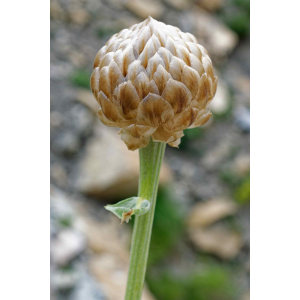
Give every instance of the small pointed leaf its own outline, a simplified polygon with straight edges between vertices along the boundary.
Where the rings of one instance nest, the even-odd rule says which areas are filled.
[[[148,200],[138,197],[133,197],[126,199],[119,202],[113,205],[106,205],[105,208],[106,209],[114,214],[120,219],[122,224],[124,221],[128,223],[131,218],[132,215],[137,215],[139,216],[144,214],[147,213],[150,208],[150,203]]]

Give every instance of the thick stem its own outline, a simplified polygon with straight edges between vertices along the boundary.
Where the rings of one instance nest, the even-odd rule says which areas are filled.
[[[156,200],[158,185],[159,175],[164,154],[166,143],[154,142],[151,140],[146,148],[139,149],[140,161],[140,167],[139,190],[138,196],[148,200],[151,204],[150,210],[145,214],[141,216],[135,216],[135,220],[131,246],[130,262],[127,285],[125,300],[141,300],[145,276],[152,229],[153,220],[155,209]]]

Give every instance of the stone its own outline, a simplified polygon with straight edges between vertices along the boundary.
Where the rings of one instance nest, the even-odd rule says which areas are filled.
[[[222,140],[220,140],[214,148],[210,149],[210,151],[206,153],[200,161],[200,164],[206,168],[210,170],[212,170],[217,169],[220,165],[232,152],[233,146],[234,146],[234,142],[233,137],[229,136],[225,136]]]
[[[235,121],[238,126],[241,130],[242,131],[248,133],[250,132],[250,110],[246,107],[241,105],[237,107],[236,108],[234,112]]]
[[[60,127],[63,123],[63,117],[61,113],[57,111],[51,111],[50,116],[50,123],[51,127]]]
[[[104,295],[95,279],[89,273],[86,261],[89,256],[87,249],[87,245],[85,237],[85,224],[81,215],[83,210],[78,208],[78,204],[75,204],[74,199],[64,192],[51,185],[50,219],[51,239],[51,246],[50,250],[51,258],[51,272],[50,281],[51,299],[65,299],[59,297],[67,291],[68,299],[79,300],[85,299],[94,300],[103,300],[107,299]],[[61,223],[64,219],[64,224]]]
[[[80,142],[77,136],[71,132],[64,132],[60,134],[59,134],[57,138],[53,141],[52,148],[55,153],[65,156],[70,156],[75,154],[79,151],[80,143]]]
[[[52,19],[57,20],[64,20],[65,18],[65,12],[63,8],[61,6],[59,2],[60,1],[55,0],[51,0],[53,1],[50,1],[50,15]]]
[[[76,201],[60,190],[52,186],[51,189],[51,220],[54,221],[70,216],[74,218],[74,222],[68,227],[62,227],[56,226],[56,233],[51,240],[51,291],[55,294],[68,288],[70,299],[79,300],[85,299],[94,300],[102,300],[106,299],[115,300],[123,299],[126,287],[129,262],[129,249],[131,234],[130,226],[120,226],[120,222],[114,215],[108,215],[103,218],[96,217],[95,215],[91,216],[90,207],[91,203]],[[146,286],[142,299],[147,300],[155,300]]]
[[[71,21],[72,22],[77,25],[82,26],[88,23],[90,19],[89,13],[84,9],[83,8],[79,8],[75,10],[69,12],[69,16]]]
[[[238,254],[243,244],[242,238],[239,233],[231,231],[222,225],[215,224],[216,222],[221,220],[226,217],[235,215],[238,209],[237,204],[230,200],[225,198],[216,198],[203,203],[199,203],[192,207],[190,215],[188,219],[188,233],[191,240],[198,250],[215,255],[223,259],[232,259]]]
[[[160,19],[160,18],[163,14],[164,10],[164,6],[162,5],[160,1],[155,0],[151,1],[137,0],[129,0],[124,3],[125,7],[133,12],[138,16],[143,19],[146,19],[149,15],[154,18],[156,19]]]
[[[87,58],[84,54],[83,51],[80,51],[72,49],[69,54],[69,58],[73,65],[77,67],[78,68],[83,68],[85,67],[87,62]]]
[[[206,227],[228,216],[234,215],[237,211],[237,204],[229,199],[223,198],[216,198],[205,202],[198,203],[191,208],[191,213],[188,219],[188,226],[191,228],[202,227]]]
[[[115,23],[116,28],[120,28],[120,30],[131,27],[131,26],[136,24],[140,22],[140,19],[138,17],[134,16],[122,16],[116,20],[114,20],[114,25]]]
[[[192,178],[193,178],[197,171],[196,168],[195,164],[194,164],[190,162],[186,162],[184,163],[183,163],[180,169],[180,173],[184,178],[188,180]]]
[[[71,50],[74,48],[72,38],[71,32],[60,26],[58,29],[56,29],[54,34],[51,46],[52,46],[51,50],[52,58],[55,58],[54,62],[59,64],[57,65],[62,65],[63,68],[65,68],[65,60],[69,60],[68,56]],[[53,64],[51,61],[51,65]],[[71,67],[73,68],[72,64]],[[56,55],[53,54],[55,53]]]
[[[61,187],[65,187],[67,184],[68,180],[68,176],[65,168],[61,165],[57,163],[51,165],[51,176],[56,184]]]
[[[83,104],[84,105],[88,108],[94,113],[96,114],[98,111],[100,107],[100,106],[97,102],[91,91],[84,89],[78,89],[76,95],[76,100]]]
[[[72,293],[72,297],[70,297],[70,299],[75,300],[82,300],[86,299],[91,300],[104,300],[106,299],[104,294],[103,293],[99,288],[98,284],[94,278],[91,275],[87,274],[83,274],[81,278],[78,281],[73,292]]]
[[[128,266],[127,262],[126,264],[116,256],[110,253],[106,253],[101,255],[95,255],[90,262],[90,268],[92,273],[96,278],[100,282],[104,292],[108,299],[113,300],[118,300],[123,299],[125,294],[126,289]],[[142,300],[153,300],[155,299],[150,293],[145,286],[142,297]]]
[[[237,60],[236,58],[232,58],[230,62],[223,71],[223,78],[226,78],[227,83],[232,87],[233,95],[235,102],[235,106],[241,105],[250,106],[250,80],[247,69],[247,66],[244,66],[245,62],[249,56],[245,57],[247,58],[242,57]],[[238,45],[237,52],[239,52],[242,50],[238,49],[242,46]],[[237,56],[239,55],[235,52],[233,57]],[[245,71],[246,68],[246,73]]]
[[[110,4],[119,9],[125,8],[124,7],[124,2],[125,4],[126,0],[110,0]]]
[[[60,266],[64,266],[68,264],[72,260],[82,253],[86,249],[86,244],[84,236],[80,232],[73,229],[66,229],[59,232],[56,237],[51,244],[51,258],[54,262],[56,264]]]
[[[214,114],[221,115],[225,114],[230,108],[230,96],[228,88],[226,84],[226,83],[221,80],[219,80],[216,94],[213,100],[214,101],[211,101],[208,107]]]
[[[76,213],[70,202],[71,202],[71,199],[63,192],[59,189],[55,187],[52,184],[50,192],[51,208],[51,217],[54,219],[58,219],[73,216],[75,216]]]
[[[106,127],[98,121],[95,126],[95,136],[89,140],[86,148],[86,152],[79,166],[78,175],[75,186],[81,193],[107,199],[124,199],[137,194],[139,171],[139,160],[138,151],[129,151],[115,129]],[[160,176],[160,184],[168,183],[172,177],[170,169],[163,163]]]
[[[195,183],[190,185],[190,191],[194,194],[197,199],[211,199],[215,197],[217,195],[222,195],[224,192],[224,187],[221,186],[220,181],[215,175],[209,174],[209,172],[206,172],[206,175],[200,179],[199,178],[199,183],[195,182],[193,182]]]
[[[242,97],[246,98],[248,103],[249,103],[250,97],[250,81],[249,77],[245,76],[239,74],[235,81],[235,86],[238,90],[241,93]]]
[[[198,249],[203,252],[213,254],[223,259],[231,259],[237,256],[243,244],[241,236],[238,233],[232,232],[221,226],[215,226],[211,228],[195,228],[189,230],[189,235],[191,240]]]
[[[65,272],[67,271],[59,270],[53,270],[51,273],[51,285],[56,288],[54,289],[63,290],[67,290],[71,289],[75,286],[78,281],[80,274],[79,276],[78,272],[70,271]]]
[[[108,3],[102,0],[101,1],[97,0],[79,0],[80,4],[88,11],[93,15],[93,13],[100,13],[104,11],[107,11],[107,7]],[[75,0],[71,0],[72,3]],[[111,0],[109,2],[110,5]],[[98,17],[97,19],[99,19]]]
[[[123,299],[125,294],[129,262],[129,248],[131,233],[128,226],[120,226],[120,222],[116,217],[111,215],[104,221],[100,221],[91,218],[86,214],[80,216],[85,225],[85,229],[84,231],[86,235],[88,248],[90,249],[92,254],[88,261],[89,268],[91,273],[101,285],[101,287],[105,295],[105,299],[116,300]],[[145,288],[142,299],[147,300],[154,300],[147,288]]]
[[[204,46],[208,50],[209,54],[213,57],[213,61],[221,61],[225,59],[233,50],[236,46],[238,42],[238,35],[225,25],[220,22],[214,17],[210,14],[204,10],[196,6],[191,9],[191,21],[194,25],[194,32],[200,44]]]
[[[170,5],[179,10],[184,10],[189,8],[191,4],[191,1],[189,0],[164,0],[166,3]]]
[[[50,66],[50,76],[52,80],[56,80],[59,81],[67,79],[69,77],[72,70],[72,65],[69,63],[61,61],[62,62],[55,63],[51,63]]]
[[[250,300],[250,291],[248,291],[246,292],[242,295],[242,300]]]
[[[247,175],[250,171],[250,155],[248,154],[242,154],[238,156],[237,156],[234,161],[233,164],[233,173],[239,176],[243,176]]]
[[[105,222],[97,222],[86,217],[84,221],[85,225],[85,229],[88,247],[96,254],[110,253],[119,258],[126,263],[128,263],[129,253],[127,246],[130,240],[130,235],[128,229],[124,226],[119,226],[120,222],[115,216],[111,216],[110,220]],[[101,228],[101,230],[98,229]]]
[[[208,11],[212,12],[221,8],[224,4],[224,0],[199,0],[195,3],[200,6],[204,9]]]
[[[78,136],[82,137],[86,137],[90,135],[92,133],[95,119],[96,119],[96,114],[94,113],[86,107],[78,103],[71,108],[70,112],[72,123],[72,127]]]
[[[50,218],[50,238],[54,238],[57,234],[58,232],[58,228],[57,224],[55,220],[52,219],[54,218]]]

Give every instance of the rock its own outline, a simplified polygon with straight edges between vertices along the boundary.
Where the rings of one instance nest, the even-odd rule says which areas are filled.
[[[77,25],[82,26],[88,23],[90,19],[89,13],[84,9],[83,8],[79,8],[75,10],[69,12],[69,16],[71,21],[72,22]]]
[[[60,62],[56,63],[51,63],[50,68],[50,76],[52,80],[58,80],[56,81],[63,80],[64,80],[69,77],[72,70],[72,66],[70,63],[64,62]]]
[[[214,17],[202,9],[196,6],[195,5],[191,11],[191,21],[193,22],[195,29],[194,33],[198,39],[200,44],[202,44],[208,51],[211,56],[213,56],[213,60],[221,61],[229,55],[238,43],[238,38],[237,34],[220,22]]]
[[[60,155],[67,156],[73,155],[77,153],[78,151],[80,146],[80,142],[77,136],[71,132],[64,132],[59,135],[54,141],[52,147],[53,151]]]
[[[51,257],[55,264],[60,266],[64,266],[68,264],[72,260],[75,258],[85,250],[86,244],[84,236],[78,231],[71,229],[66,229],[59,232],[56,237],[51,244]]]
[[[233,173],[239,176],[243,176],[247,175],[250,171],[250,155],[248,154],[241,154],[235,158],[233,165]]]
[[[212,12],[221,8],[224,4],[224,0],[199,0],[195,3],[200,6],[204,9],[208,11]]]
[[[69,197],[67,194],[52,186],[51,187],[50,218],[51,240],[51,282],[51,299],[65,299],[80,300],[84,299],[95,300],[105,300],[104,295],[94,278],[88,272],[88,267],[86,261],[90,254],[86,251],[87,247],[86,240],[84,236],[86,227],[82,216],[83,208],[75,204],[74,199]]]
[[[78,101],[87,107],[94,113],[96,114],[98,111],[100,107],[96,100],[91,91],[84,89],[78,89],[76,96],[76,100]]]
[[[51,270],[51,299],[64,299],[81,300],[85,299],[92,300],[106,300],[105,296],[102,290],[100,290],[99,286],[95,279],[84,269],[84,266],[81,266],[76,269],[64,270],[59,269],[55,270]]]
[[[135,24],[140,23],[140,19],[138,17],[132,16],[126,16],[122,17],[122,15],[118,20],[114,20],[114,25],[115,23],[116,28],[125,29],[123,28],[128,28]]]
[[[234,142],[232,137],[228,136],[224,136],[223,140],[219,141],[217,145],[212,149],[204,155],[204,157],[200,160],[200,164],[207,168],[207,169],[212,170],[217,169],[222,162],[232,153],[232,150],[234,146]]]
[[[235,110],[234,115],[236,123],[240,129],[244,132],[249,133],[250,131],[250,110],[244,106],[238,106]]]
[[[50,238],[53,238],[57,235],[58,231],[57,225],[55,221],[51,218],[50,219]]]
[[[189,179],[193,177],[196,173],[197,172],[195,164],[188,162],[184,162],[181,167],[179,173],[180,171],[181,176],[188,180]]]
[[[70,201],[66,196],[66,195],[55,188],[51,187],[51,206],[50,214],[51,218],[52,230],[56,234],[52,234],[51,245],[50,254],[51,252],[51,263],[57,266],[65,266],[67,265],[84,251],[86,247],[86,242],[84,236],[80,230],[75,225],[74,219],[76,214],[75,211],[69,202]],[[69,282],[69,276],[65,280]]]
[[[163,0],[167,3],[175,8],[179,10],[184,10],[190,7],[191,5],[191,1],[189,0]]]
[[[90,267],[93,274],[101,284],[104,291],[108,299],[113,300],[119,300],[124,298],[126,287],[127,279],[128,265],[126,264],[116,256],[110,253],[106,253],[106,254],[94,256],[90,263]],[[154,300],[153,296],[150,293],[145,287],[142,297],[142,300]]]
[[[87,62],[87,58],[84,54],[83,51],[80,51],[72,49],[69,54],[69,58],[73,65],[77,67],[78,68],[83,68],[85,67]]]
[[[115,300],[123,299],[125,292],[129,261],[130,228],[126,226],[120,226],[119,220],[113,216],[109,216],[103,220],[89,214],[90,204],[81,201],[75,202],[64,193],[56,188],[51,187],[51,221],[60,220],[70,215],[75,219],[69,227],[59,227],[56,221],[56,233],[51,240],[51,289],[55,296],[61,291],[68,289],[69,299],[80,300],[84,299],[95,300],[102,300],[106,299]],[[147,300],[154,300],[146,287],[142,299]],[[84,256],[80,256],[81,252]],[[82,259],[74,259],[77,257]]]
[[[86,299],[91,300],[104,300],[106,299],[104,294],[103,293],[99,288],[98,284],[93,277],[92,277],[88,274],[83,274],[80,279],[77,283],[70,299],[75,300],[82,300]]]
[[[211,228],[201,229],[203,228],[191,229],[189,230],[189,234],[190,238],[194,244],[199,250],[216,255],[222,259],[231,259],[235,257],[239,252],[243,244],[241,236],[237,233],[228,231],[228,230],[220,226],[215,226]]]
[[[96,115],[87,108],[86,107],[81,105],[82,104],[77,104],[72,107],[70,111],[72,122],[72,127],[78,136],[82,137],[86,137],[90,134],[91,134],[93,129],[95,118],[96,120]]]
[[[63,123],[63,117],[61,113],[57,111],[52,111],[50,114],[50,123],[51,127],[58,127],[62,125]]]
[[[67,217],[75,217],[76,213],[74,209],[71,204],[71,199],[69,199],[65,193],[58,189],[53,186],[51,186],[50,196],[51,204],[51,218],[55,219],[59,219]]]
[[[242,300],[250,300],[250,291],[246,292],[242,295]]]
[[[126,226],[120,226],[120,221],[115,216],[111,216],[107,221],[99,221],[92,219],[87,215],[82,215],[85,226],[85,231],[87,239],[87,244],[92,253],[88,263],[91,272],[96,279],[100,283],[106,297],[106,299],[115,300],[123,299],[125,294],[129,261],[129,249],[128,251],[131,236],[129,228]],[[146,288],[142,299],[149,300],[154,300],[154,299]]]
[[[104,291],[108,299],[114,300],[114,299],[118,300],[124,298],[127,276],[127,264],[115,255],[108,253],[100,255],[94,255],[92,259],[91,259],[89,263],[90,269],[92,273],[102,285]]]
[[[250,81],[249,77],[239,74],[234,83],[235,86],[239,93],[238,92],[238,96],[244,99],[246,104],[249,104],[250,100]]]
[[[213,100],[211,101],[209,105],[209,109],[214,113],[218,115],[222,115],[226,113],[230,108],[230,97],[228,88],[226,84],[221,80],[219,80],[216,94]]]
[[[210,199],[216,196],[217,195],[222,195],[224,192],[224,188],[221,186],[220,181],[217,177],[217,176],[210,174],[208,176],[207,172],[206,175],[200,179],[199,178],[199,183],[195,182],[191,185],[189,189],[194,195],[197,199]]]
[[[228,199],[222,198],[217,198],[210,200],[203,203],[199,203],[193,206],[191,210],[191,213],[188,219],[188,226],[191,228],[200,227],[204,227],[208,226],[225,217],[233,215],[237,212],[237,207],[236,203]]]
[[[107,7],[108,3],[102,0],[101,1],[95,0],[79,0],[79,1],[84,8],[88,11],[94,16],[95,13],[100,13],[104,11],[106,12],[107,11]],[[70,2],[74,2],[74,0],[73,0]],[[99,19],[98,17],[97,19]]]
[[[52,165],[51,166],[51,176],[56,184],[61,187],[65,187],[67,184],[68,180],[68,176],[66,171],[64,167],[61,165],[57,163],[56,163]]]
[[[124,2],[125,4],[126,0],[110,0],[110,4],[119,9],[125,8],[124,7]]]
[[[68,290],[73,288],[76,284],[80,276],[78,273],[78,272],[71,271],[67,270],[69,271],[59,270],[52,271],[51,278],[51,284],[55,289],[62,290]]]
[[[51,0],[53,1],[50,1],[50,15],[52,19],[57,20],[64,20],[65,18],[65,12],[63,8],[61,6],[59,2],[60,1],[55,0]]]
[[[238,54],[235,52],[232,59],[223,70],[223,78],[226,78],[227,83],[232,87],[233,91],[233,96],[235,100],[235,106],[243,105],[249,107],[250,105],[250,82],[249,73],[247,73],[247,67],[243,65],[247,63],[243,62],[249,58],[240,57],[239,59],[235,58]],[[240,44],[236,51],[240,53]]]
[[[127,247],[130,240],[130,236],[129,232],[125,226],[120,226],[120,221],[114,216],[107,222],[97,222],[93,220],[85,218],[85,222],[86,234],[88,247],[95,253],[100,254],[106,253],[110,253],[121,259],[126,263],[128,263],[129,253]],[[101,228],[101,230],[98,229]]]
[[[78,176],[75,187],[79,189],[83,193],[99,197],[105,197],[106,199],[123,199],[137,194],[139,171],[139,162],[138,151],[129,151],[124,143],[121,139],[116,130],[102,125],[99,120],[96,125],[95,130],[95,136],[88,142],[85,155],[79,167]],[[165,183],[171,180],[171,170],[163,163],[160,179],[160,183]]]
[[[140,17],[140,18],[145,19],[150,15],[152,17],[156,19],[160,19],[164,11],[164,8],[160,1],[155,0],[151,1],[135,0],[129,0],[124,3],[126,8],[130,10]]]
[[[62,65],[62,68],[66,68],[65,63],[67,59],[68,61],[68,56],[70,52],[74,47],[73,43],[72,38],[71,32],[60,26],[60,27],[56,29],[54,34],[53,37],[53,43],[50,45],[52,46],[51,51],[54,55],[55,52],[57,54],[52,56],[55,58],[54,63],[58,63],[58,66]],[[70,65],[73,70],[73,67],[70,63]],[[53,65],[52,61],[50,65]]]
[[[223,259],[230,259],[236,256],[239,252],[243,244],[242,239],[239,233],[229,231],[227,228],[221,225],[211,225],[228,216],[234,215],[237,211],[237,205],[229,199],[221,198],[216,198],[203,203],[196,204],[191,210],[191,213],[188,220],[188,230],[189,236],[194,245],[201,251],[213,254]]]

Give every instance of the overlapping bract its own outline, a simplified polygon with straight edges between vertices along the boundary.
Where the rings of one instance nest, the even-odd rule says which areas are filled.
[[[211,61],[205,48],[198,44],[196,39],[192,34],[182,32],[177,28],[157,21],[149,17],[145,21],[123,30],[111,37],[104,47],[97,53],[94,64],[94,69],[91,79],[91,87],[94,95],[101,107],[98,114],[100,119],[105,125],[120,128],[121,137],[129,149],[133,150],[147,146],[151,135],[153,141],[163,141],[174,147],[178,147],[184,129],[203,125],[209,120],[211,113],[207,110],[207,106],[216,93],[217,79],[214,75]]]

